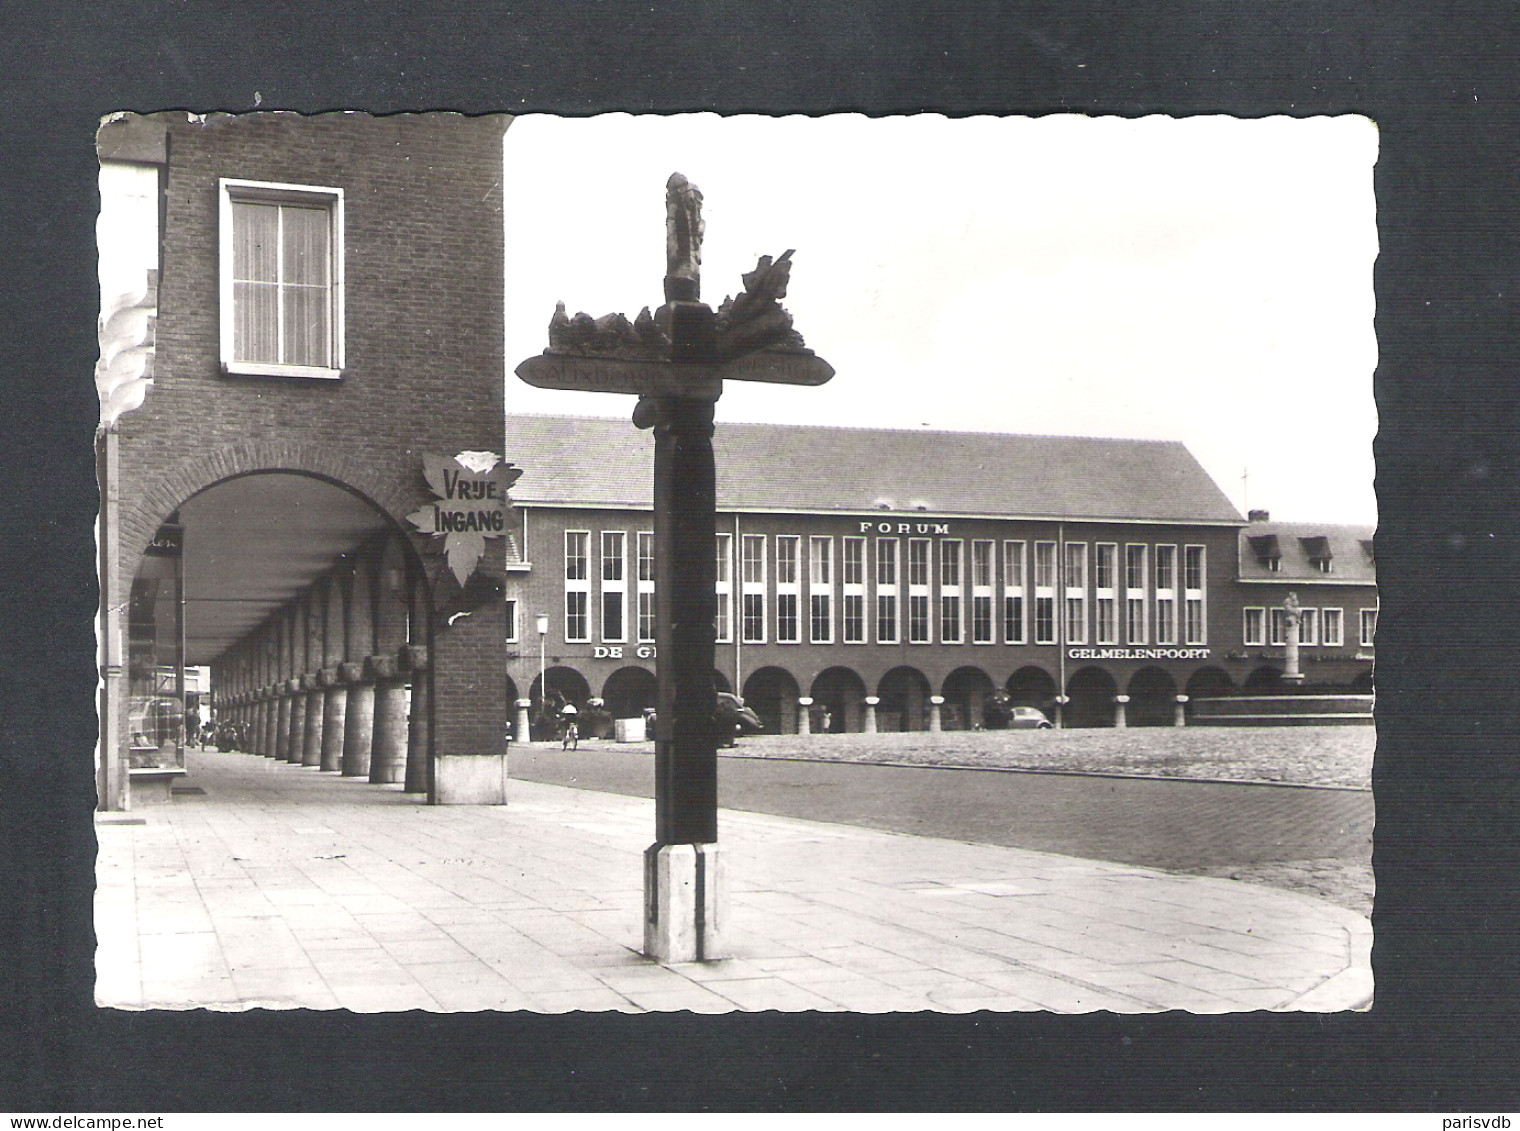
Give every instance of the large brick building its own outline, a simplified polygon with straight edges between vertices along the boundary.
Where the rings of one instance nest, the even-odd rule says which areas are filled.
[[[428,779],[435,761],[457,755],[501,757],[506,705],[502,690],[504,538],[486,538],[479,565],[462,584],[437,548],[407,517],[436,497],[424,473],[425,458],[501,452],[503,233],[500,192],[505,119],[443,115],[172,115],[123,116],[100,131],[103,186],[138,201],[130,220],[154,238],[111,242],[111,191],[102,218],[102,277],[117,281],[106,293],[100,366],[103,608],[102,805],[126,804],[132,777],[160,779],[181,763],[176,715],[210,708],[188,696],[179,672],[186,665],[209,665],[223,721],[241,722],[256,752],[446,793],[449,782]]]
[[[1192,700],[1273,686],[1283,649],[1251,638],[1254,609],[1276,626],[1289,588],[1327,625],[1301,649],[1315,682],[1349,688],[1370,670],[1371,635],[1358,636],[1377,605],[1368,531],[1342,528],[1331,538],[1341,573],[1311,569],[1304,551],[1319,530],[1282,533],[1286,570],[1272,575],[1249,555],[1256,533],[1181,444],[1153,441],[720,424],[714,437],[718,471],[718,686],[742,695],[771,732],[954,729],[981,725],[987,695],[1000,690],[1067,726],[1172,725],[1185,720]],[[509,581],[510,693],[535,712],[546,679],[550,694],[577,703],[601,697],[614,717],[635,716],[654,701],[651,438],[624,420],[509,415],[508,454],[525,472],[513,492],[520,523]]]

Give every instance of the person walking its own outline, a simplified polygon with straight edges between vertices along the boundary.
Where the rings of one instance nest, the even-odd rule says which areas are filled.
[[[562,710],[561,714],[562,724],[562,749],[571,750],[578,749],[578,712],[573,703],[567,703]]]

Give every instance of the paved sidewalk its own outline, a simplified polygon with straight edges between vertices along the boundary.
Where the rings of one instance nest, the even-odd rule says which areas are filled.
[[[131,1008],[343,1008],[351,1010],[896,1011],[1056,1010],[1061,1012],[1365,1008],[1372,998],[1369,922],[1324,901],[1253,885],[1035,852],[723,810],[719,821],[730,899],[728,961],[660,967],[641,957],[642,852],[653,836],[653,803],[646,800],[514,780],[506,807],[430,807],[399,790],[243,754],[190,751],[187,787],[205,790],[129,814],[98,814],[97,999],[103,1005]]]

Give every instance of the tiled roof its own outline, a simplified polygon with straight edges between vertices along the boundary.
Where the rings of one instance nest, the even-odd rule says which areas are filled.
[[[1245,580],[1324,582],[1328,581],[1376,583],[1376,570],[1372,547],[1375,530],[1373,526],[1305,523],[1255,522],[1242,529],[1240,536],[1240,578]],[[1328,573],[1318,567],[1316,560],[1328,556],[1332,567]],[[1275,555],[1279,562],[1275,572],[1267,562]]]
[[[1163,441],[721,423],[714,430],[720,510],[866,513],[879,510],[943,514],[1237,524],[1244,519],[1181,443]],[[651,507],[653,433],[635,428],[630,420],[559,416],[507,416],[507,459],[525,470],[511,494],[522,503]]]

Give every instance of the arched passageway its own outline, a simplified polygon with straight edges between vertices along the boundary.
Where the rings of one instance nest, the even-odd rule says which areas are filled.
[[[825,670],[814,680],[810,694],[814,701],[813,711],[815,715],[812,728],[815,733],[854,733],[863,730],[863,709],[866,690],[864,682],[855,671],[842,667],[834,667]]]
[[[1201,668],[1193,673],[1187,681],[1185,692],[1191,699],[1225,697],[1233,694],[1236,688],[1229,674],[1219,668],[1210,666]]]
[[[744,702],[760,719],[767,734],[792,734],[797,732],[797,719],[799,690],[795,679],[784,669],[772,666],[759,669],[746,678],[742,695]]]
[[[984,722],[984,706],[987,696],[996,689],[989,676],[979,668],[967,666],[955,670],[946,678],[942,692],[945,702],[942,707],[942,729],[947,730],[960,730],[981,729]]]
[[[904,666],[890,670],[883,678],[879,686],[878,729],[885,732],[898,731],[921,731],[927,729],[930,686],[924,675],[916,669]]]
[[[657,683],[655,675],[647,669],[636,666],[628,666],[613,672],[604,683],[602,694],[607,710],[614,719],[639,718],[645,710],[655,708],[657,700]]]
[[[1248,694],[1278,694],[1283,690],[1282,670],[1272,666],[1262,666],[1251,672],[1243,682],[1242,691]]]
[[[420,561],[387,513],[355,489],[309,472],[252,467],[202,485],[166,514],[136,564],[127,600],[125,686],[110,696],[106,726],[119,717],[129,768],[182,769],[184,742],[197,727],[212,741],[250,753],[395,782],[409,757],[418,770],[410,784],[425,790],[433,735],[426,725],[410,735],[406,724],[407,683],[416,682],[425,701],[433,672],[425,661],[412,672],[405,649],[415,644],[421,657],[431,646],[431,625],[416,609],[428,606]]]
[[[1176,724],[1176,682],[1166,670],[1148,666],[1136,672],[1130,681],[1126,692],[1130,698],[1126,712],[1128,726],[1171,726]]]
[[[1070,700],[1065,709],[1065,726],[1073,728],[1101,728],[1114,726],[1117,688],[1114,678],[1106,670],[1095,667],[1086,667],[1074,673],[1068,682],[1067,694]]]
[[[1033,706],[1047,713],[1057,694],[1057,685],[1053,676],[1042,668],[1027,666],[1017,670],[1009,677],[1006,687],[1013,706]]]

